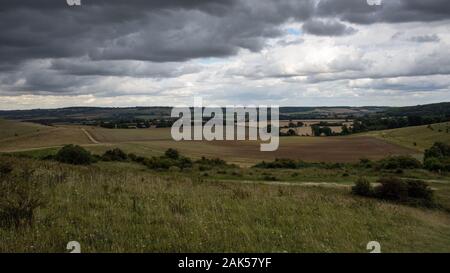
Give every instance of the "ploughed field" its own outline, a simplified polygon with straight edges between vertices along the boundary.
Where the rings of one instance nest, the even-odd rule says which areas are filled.
[[[0,127],[4,133],[0,134],[0,152],[7,152],[22,151],[41,148],[56,149],[65,144],[79,144],[96,153],[102,153],[112,147],[118,147],[133,153],[146,156],[159,155],[169,148],[175,148],[184,154],[197,159],[202,156],[211,157],[218,157],[233,163],[242,165],[251,164],[264,160],[272,160],[276,158],[287,158],[315,162],[355,162],[362,158],[377,159],[391,155],[419,154],[419,152],[411,148],[406,148],[378,137],[366,136],[332,137],[281,137],[279,149],[273,152],[260,152],[260,143],[253,141],[185,141],[177,142],[172,140],[169,128],[131,129],[107,129],[98,127],[61,125],[57,126],[45,126],[28,123],[0,120]]]

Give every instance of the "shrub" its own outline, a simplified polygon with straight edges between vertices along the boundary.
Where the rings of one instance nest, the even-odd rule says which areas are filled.
[[[30,169],[24,168],[18,174],[14,175],[0,176],[0,225],[4,227],[12,227],[19,228],[25,226],[32,226],[33,223],[35,210],[44,204],[42,192],[42,184],[36,176],[34,176],[34,171]]]
[[[297,162],[291,159],[275,159],[275,161],[271,162],[266,162],[264,161],[255,165],[256,168],[261,168],[276,169],[274,168],[294,169],[298,168]]]
[[[434,171],[450,171],[450,145],[443,143],[437,142],[430,148],[425,151],[424,160],[424,165],[427,170]]]
[[[433,193],[431,189],[429,188],[428,184],[423,181],[419,180],[409,180],[407,181],[406,181],[408,188],[408,197],[411,198],[416,199],[420,199],[431,202],[433,201]]]
[[[450,145],[440,142],[436,142],[432,147],[426,150],[424,155],[424,159],[431,158],[437,158],[450,157]]]
[[[372,168],[373,164],[372,161],[366,158],[361,158],[359,162],[359,166],[365,168]]]
[[[378,198],[383,199],[397,201],[406,201],[408,197],[408,187],[406,183],[400,179],[393,177],[387,178],[382,178],[377,181],[382,185],[375,188],[375,193]]]
[[[170,148],[167,151],[166,149],[165,156],[168,158],[176,160],[177,159],[180,157],[179,152],[177,150]]]
[[[70,144],[72,145],[67,145],[60,149],[54,158],[58,161],[64,163],[78,165],[88,165],[92,163],[93,162],[93,158],[91,154],[83,148],[77,145],[74,145]]]
[[[137,155],[133,153],[129,153],[128,156],[128,158],[132,161],[137,161],[138,157]]]
[[[211,167],[221,166],[223,167],[229,165],[224,160],[217,158],[210,159],[203,157],[201,159],[196,161],[195,163],[202,165],[213,166]]]
[[[352,192],[353,194],[367,197],[370,197],[374,195],[373,189],[369,181],[363,178],[359,178],[355,183],[355,184],[352,188]]]
[[[118,148],[114,148],[116,149],[106,151],[103,155],[102,158],[102,160],[107,161],[126,161],[128,158],[127,154],[120,149]]]
[[[430,171],[439,171],[444,169],[444,164],[438,158],[432,157],[430,157],[424,160],[424,168]]]
[[[379,161],[378,162],[378,167],[381,169],[391,169],[389,170],[398,169],[411,169],[422,168],[422,166],[421,162],[414,158],[410,156],[390,156],[392,157],[385,158]]]

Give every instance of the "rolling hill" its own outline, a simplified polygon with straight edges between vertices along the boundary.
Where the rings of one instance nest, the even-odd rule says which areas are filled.
[[[450,122],[436,124],[410,127],[387,130],[364,133],[365,136],[370,136],[385,140],[389,142],[393,143],[409,148],[417,150],[422,152],[433,145],[433,143],[438,142],[450,143]]]

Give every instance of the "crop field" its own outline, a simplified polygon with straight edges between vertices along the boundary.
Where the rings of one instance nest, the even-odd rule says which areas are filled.
[[[194,158],[207,157],[219,157],[225,160],[242,165],[250,165],[263,160],[272,160],[276,158],[287,158],[318,162],[355,162],[362,158],[377,159],[390,155],[419,154],[416,150],[403,147],[394,143],[388,142],[378,137],[367,136],[345,137],[281,137],[279,149],[274,152],[260,152],[260,142],[254,141],[186,141],[176,142],[171,139],[169,128],[134,129],[107,129],[98,127],[61,125],[52,127],[37,125],[37,130],[32,129],[15,137],[10,137],[14,132],[22,130],[23,124],[18,122],[7,122],[8,126],[2,130],[5,138],[0,139],[0,152],[6,152],[23,151],[31,149],[59,147],[65,144],[76,144],[83,145],[93,152],[100,154],[114,146],[133,153],[144,156],[159,155],[169,148],[175,148],[185,154]],[[91,136],[95,144],[87,135]]]
[[[144,155],[159,155],[169,148],[175,148],[187,155],[197,158],[202,156],[211,157],[218,157],[231,162],[241,164],[252,163],[264,160],[272,160],[276,158],[282,158],[301,159],[306,161],[325,162],[354,162],[364,157],[372,159],[378,159],[389,155],[418,153],[412,150],[371,137],[281,137],[278,151],[260,153],[260,142],[252,141],[190,141],[174,142],[170,136],[170,129],[145,129],[141,130],[119,129],[87,128],[88,132],[96,139],[103,143],[113,144],[137,154]],[[95,152],[104,152],[111,145],[95,145],[88,148]]]

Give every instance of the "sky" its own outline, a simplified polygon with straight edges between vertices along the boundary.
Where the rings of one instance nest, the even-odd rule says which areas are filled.
[[[368,5],[375,0],[176,0],[172,1],[156,0],[81,0],[81,6],[68,6],[65,0],[0,0],[0,110],[67,107],[72,106],[172,106],[182,104],[192,105],[195,97],[202,97],[205,104],[227,105],[334,106],[401,106],[450,101],[450,0],[381,0],[381,5]]]

